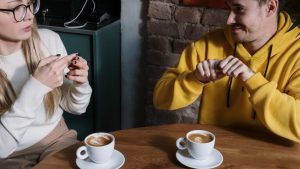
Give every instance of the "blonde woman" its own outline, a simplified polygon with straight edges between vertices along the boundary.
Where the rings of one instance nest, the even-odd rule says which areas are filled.
[[[59,36],[55,33],[49,30],[43,29],[37,29],[34,19],[34,15],[37,11],[39,7],[39,0],[34,1],[28,0],[1,0],[0,5],[0,112],[0,168],[11,168],[15,169],[20,168],[30,168],[47,156],[72,144],[77,142],[77,135],[75,131],[68,129],[62,117],[63,110],[75,114],[80,114],[84,113],[88,105],[92,91],[87,79],[89,68],[86,61],[76,54],[67,55],[65,48]]]

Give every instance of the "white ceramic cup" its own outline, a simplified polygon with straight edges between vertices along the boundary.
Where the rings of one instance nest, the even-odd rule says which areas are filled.
[[[201,160],[207,158],[212,152],[214,148],[215,142],[215,135],[212,133],[208,131],[204,130],[192,130],[187,133],[185,137],[181,137],[177,139],[176,144],[177,148],[181,150],[185,150],[187,149],[190,155],[195,159]],[[189,136],[193,134],[200,134],[209,136],[212,139],[208,142],[198,142],[191,140]]]
[[[93,161],[96,163],[97,163],[101,164],[109,161],[114,151],[115,141],[115,140],[114,136],[108,133],[94,133],[87,136],[84,141],[85,145],[86,146],[82,146],[77,149],[76,154],[79,159],[85,159],[88,157]],[[87,143],[88,138],[93,137],[100,137],[103,136],[108,136],[112,139],[111,142],[105,145],[101,146],[94,146]]]

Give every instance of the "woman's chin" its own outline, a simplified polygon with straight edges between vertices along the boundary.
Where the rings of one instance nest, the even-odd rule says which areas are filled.
[[[25,40],[29,39],[31,36],[31,32],[29,33],[23,34],[21,37],[20,35],[18,39],[22,41]]]

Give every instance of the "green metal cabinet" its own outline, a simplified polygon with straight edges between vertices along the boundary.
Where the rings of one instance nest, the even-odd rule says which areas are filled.
[[[78,133],[78,139],[82,140],[86,136],[91,133],[101,131],[107,132],[117,130],[121,128],[121,114],[120,110],[121,104],[121,73],[120,42],[120,21],[117,20],[96,30],[70,29],[68,28],[51,26],[39,25],[39,27],[51,29],[59,34],[69,54],[79,52],[87,61],[90,67],[89,74],[89,81],[93,90],[91,101],[86,112],[79,116],[73,115],[68,113],[64,113],[64,117],[70,129],[75,129]]]

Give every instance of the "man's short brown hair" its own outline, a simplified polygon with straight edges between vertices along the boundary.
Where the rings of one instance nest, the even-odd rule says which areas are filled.
[[[279,11],[281,11],[284,6],[285,2],[285,0],[278,0],[279,5],[278,10]],[[259,4],[259,6],[261,6],[267,2],[267,0],[257,0]]]
[[[256,0],[258,1],[260,6],[266,3],[267,0]]]

